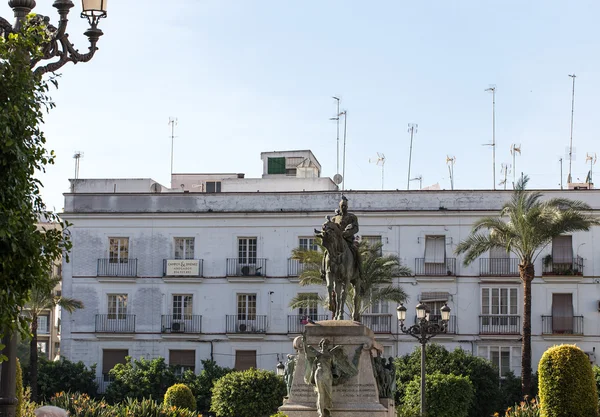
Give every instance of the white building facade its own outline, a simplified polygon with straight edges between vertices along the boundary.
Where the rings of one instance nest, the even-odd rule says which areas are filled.
[[[175,179],[185,186],[166,188],[148,180],[72,180],[74,192],[66,194],[64,219],[73,224],[70,229],[73,246],[69,262],[63,265],[63,295],[84,301],[85,309],[63,314],[61,354],[71,360],[97,365],[98,378],[107,380],[106,373],[126,356],[151,358],[162,357],[177,368],[200,371],[202,359],[214,359],[219,365],[241,369],[253,366],[272,370],[285,353],[293,353],[292,340],[301,333],[307,316],[317,321],[329,317],[320,305],[303,311],[288,309],[289,301],[300,292],[326,293],[324,287],[300,287],[297,280],[303,266],[290,258],[293,248],[314,248],[314,232],[337,207],[341,194],[330,180],[317,175],[278,179],[297,191],[260,190],[263,179],[272,187],[277,174],[269,174],[262,179],[223,176],[223,184],[206,186],[206,181],[218,181],[204,173],[201,181],[189,174]],[[452,310],[448,333],[432,339],[450,349],[460,348],[491,360],[503,376],[508,370],[520,375],[521,338],[523,306],[517,259],[505,253],[489,253],[468,267],[453,253],[458,243],[469,234],[475,219],[498,213],[511,191],[346,191],[350,211],[358,215],[361,238],[383,242],[383,252],[397,254],[413,271],[412,277],[397,277],[393,282],[409,293],[407,326],[414,323],[414,308],[420,300],[429,306],[434,321],[445,302]],[[547,347],[561,343],[575,343],[592,356],[600,340],[600,256],[594,256],[600,246],[600,227],[556,239],[536,261],[533,285],[532,344],[534,367]],[[396,305],[382,303],[372,307],[362,320],[374,330],[388,357],[410,353],[417,346],[414,339],[401,333],[395,315]],[[544,191],[545,199],[559,196],[586,201],[595,211],[600,209],[600,194],[595,190]],[[251,181],[258,191],[225,191],[225,177],[235,182]],[[279,175],[293,176],[288,168],[277,168]]]

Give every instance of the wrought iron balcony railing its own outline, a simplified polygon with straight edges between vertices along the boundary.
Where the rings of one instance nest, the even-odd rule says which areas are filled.
[[[480,318],[479,334],[520,334],[520,323],[521,317],[517,315],[481,315]]]
[[[328,315],[288,315],[288,333],[293,334],[297,333],[301,333],[304,331],[305,325],[311,321],[315,322],[318,321],[327,320],[331,317]]]
[[[580,256],[576,256],[571,262],[562,262],[560,263],[554,262],[550,259],[548,260],[544,259],[542,271],[542,275],[564,275],[583,276],[583,260]]]
[[[305,264],[304,264],[297,259],[289,258],[288,259],[288,276],[291,277],[297,277],[301,275],[304,270],[305,266]]]
[[[456,258],[448,258],[444,261],[439,263],[425,262],[425,258],[415,258],[415,276],[452,276],[456,275]]]
[[[565,317],[551,316],[542,316],[542,334],[565,335],[583,335],[584,333],[583,327],[584,321],[584,316],[569,316]]]
[[[95,332],[100,333],[135,333],[135,315],[123,314],[97,314],[95,317]]]
[[[174,314],[170,315],[161,315],[161,333],[169,333],[200,334],[202,331],[202,315],[183,315]]]
[[[125,258],[120,259],[116,258],[111,258],[109,259],[105,258],[103,259],[98,259],[97,268],[97,276],[104,277],[137,277],[137,259]]]
[[[253,315],[246,314],[242,315],[226,315],[226,333],[266,333],[267,329],[267,315]]]
[[[384,334],[391,333],[392,325],[392,314],[361,314],[361,323],[366,326],[370,328],[374,333],[379,334]]]
[[[267,274],[266,267],[267,259],[261,258],[250,259],[228,258],[226,261],[226,270],[227,276],[266,276]]]
[[[519,260],[516,258],[480,258],[480,276],[494,276],[498,277],[513,276],[519,276],[519,268],[518,270]]]

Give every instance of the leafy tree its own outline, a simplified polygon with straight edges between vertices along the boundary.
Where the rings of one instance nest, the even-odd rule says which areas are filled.
[[[47,221],[60,223],[65,226],[56,215],[48,212],[40,194],[41,182],[36,176],[37,172],[45,170],[45,166],[54,162],[54,153],[46,151],[44,134],[41,128],[44,112],[55,106],[48,95],[49,82],[31,70],[31,61],[41,58],[43,44],[49,39],[43,19],[30,18],[25,22],[18,33],[0,36],[0,333],[5,337],[10,336],[20,323],[21,329],[27,328],[26,318],[19,318],[19,314],[28,299],[31,288],[45,284],[47,274],[55,260],[61,255],[62,251],[70,249],[70,243],[59,229],[38,229],[36,225],[41,217]],[[7,359],[0,354],[0,361]],[[55,78],[48,80],[55,83]]]
[[[45,311],[54,310],[57,305],[71,314],[74,310],[83,308],[83,302],[70,298],[55,295],[54,289],[61,281],[61,277],[52,277],[42,286],[36,286],[32,289],[30,298],[26,305],[24,312],[30,319],[30,326],[31,336],[29,354],[30,354],[29,367],[32,401],[38,401],[37,393],[38,353],[37,342],[38,326],[38,317]]]
[[[58,392],[77,392],[95,397],[97,391],[96,376],[96,364],[88,368],[83,362],[72,362],[64,358],[57,361],[50,361],[42,356],[39,359],[37,386],[38,390],[38,396],[42,401],[47,401]],[[30,374],[28,367],[24,366],[24,373],[25,378]],[[25,379],[25,383],[31,386],[31,380]]]
[[[401,264],[399,257],[393,254],[381,255],[382,243],[369,244],[365,239],[359,243],[359,249],[361,260],[361,282],[357,293],[353,288],[349,289],[346,304],[351,316],[353,315],[355,297],[359,297],[360,315],[368,310],[372,305],[382,301],[389,301],[397,303],[404,303],[409,297],[403,289],[393,285],[393,278],[400,276],[411,276],[412,272],[409,268]],[[304,250],[297,248],[292,251],[292,258],[300,261],[303,265],[303,271],[299,277],[301,286],[316,285],[324,285],[320,270],[322,264],[323,250]],[[326,298],[320,295],[300,293],[291,300],[289,307],[293,309],[310,306],[319,303],[325,306],[328,305]]]
[[[112,403],[117,403],[129,398],[141,400],[145,398],[152,398],[159,401],[162,399],[167,389],[178,380],[172,369],[165,362],[164,357],[148,360],[142,358],[134,360],[130,357],[126,357],[126,364],[117,364],[109,373],[113,380],[106,390],[106,399]]]
[[[216,381],[227,374],[233,372],[233,369],[218,366],[215,361],[209,360],[202,360],[203,370],[197,375],[190,371],[185,372],[182,379],[182,383],[186,384],[192,391],[196,399],[197,410],[204,415],[209,413],[211,403],[212,389]]]
[[[436,344],[428,344],[426,350],[426,373],[431,374],[438,372],[468,377],[472,384],[476,400],[471,403],[468,412],[468,417],[478,417],[491,415],[497,410],[500,397],[499,378],[498,371],[487,360],[470,354],[459,348],[449,352],[444,346]],[[396,358],[395,363],[397,374],[397,387],[396,400],[398,404],[402,404],[405,396],[407,384],[420,375],[420,346],[411,354]]]
[[[456,253],[465,255],[463,264],[468,265],[493,248],[500,248],[515,254],[519,260],[519,271],[524,290],[523,295],[524,303],[522,341],[522,395],[530,395],[532,374],[531,359],[531,283],[535,276],[534,263],[543,249],[550,244],[555,237],[577,231],[588,231],[592,225],[600,225],[600,221],[587,213],[591,208],[585,203],[563,198],[557,198],[541,201],[542,193],[525,190],[528,180],[527,176],[518,181],[511,198],[503,207],[498,217],[484,217],[475,222],[470,235],[457,246]]]

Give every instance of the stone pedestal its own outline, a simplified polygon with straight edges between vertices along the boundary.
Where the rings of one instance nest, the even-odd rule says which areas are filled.
[[[385,417],[396,417],[392,399],[390,408],[389,400],[380,400],[372,365],[372,351],[381,348],[374,339],[374,334],[370,329],[359,323],[345,320],[339,321],[328,320],[305,325],[306,344],[317,347],[321,339],[325,338],[330,340],[332,346],[342,345],[346,354],[350,359],[358,347],[363,347],[358,364],[358,374],[342,384],[333,387],[333,402],[332,417],[362,417],[366,416]],[[298,352],[291,392],[279,409],[289,417],[317,417],[317,396],[313,386],[305,383],[304,378],[306,362],[302,337],[297,337],[294,341],[294,347]]]

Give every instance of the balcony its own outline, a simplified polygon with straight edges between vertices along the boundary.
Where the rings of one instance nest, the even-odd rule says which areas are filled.
[[[455,315],[451,315],[449,321],[448,321],[446,330],[446,334],[456,334],[456,317]],[[431,323],[442,324],[441,315],[430,315],[429,318],[429,322]],[[418,325],[418,320],[416,314],[414,318],[414,323]]]
[[[226,261],[226,270],[227,276],[234,277],[262,277],[266,276],[266,267],[267,259],[261,258],[252,259],[253,262],[237,258],[228,258]]]
[[[484,335],[515,335],[520,334],[520,316],[514,315],[481,315],[480,318],[479,334]]]
[[[560,317],[552,316],[542,316],[542,335],[583,335],[584,333],[583,328],[584,320],[583,316]]]
[[[288,258],[288,276],[291,277],[297,277],[301,275],[304,270],[305,266],[305,264],[301,263],[298,259]]]
[[[307,320],[307,316],[301,315],[288,315],[288,333],[291,334],[301,333],[304,332],[305,326],[308,322],[308,318],[309,319],[316,322],[317,321],[327,320],[331,317],[328,315],[309,315]]]
[[[135,315],[121,314],[97,314],[95,317],[95,333],[135,333]]]
[[[267,315],[256,315],[252,316],[248,315],[226,315],[226,333],[233,334],[255,334],[259,333],[262,334],[266,333],[267,325]]]
[[[516,258],[482,258],[480,261],[480,276],[489,276],[500,277],[519,276],[519,268],[518,270],[519,260]]]
[[[438,263],[425,262],[425,258],[415,258],[415,276],[456,276],[456,258],[446,258],[446,262]]]
[[[98,259],[97,266],[97,276],[104,277],[137,277],[137,259],[132,259],[128,258],[120,259],[110,258],[112,259],[103,258],[105,259]]]
[[[371,329],[374,333],[379,334],[387,334],[391,333],[392,325],[392,314],[361,314],[361,323]]]
[[[571,262],[563,263],[565,262],[557,263],[553,262],[551,256],[543,259],[542,275],[579,276],[583,276],[583,260],[580,256],[576,256]]]
[[[203,273],[203,259],[163,259],[163,277],[186,277],[195,278],[202,277]]]
[[[202,331],[202,315],[161,315],[161,333],[182,334],[200,334]]]

